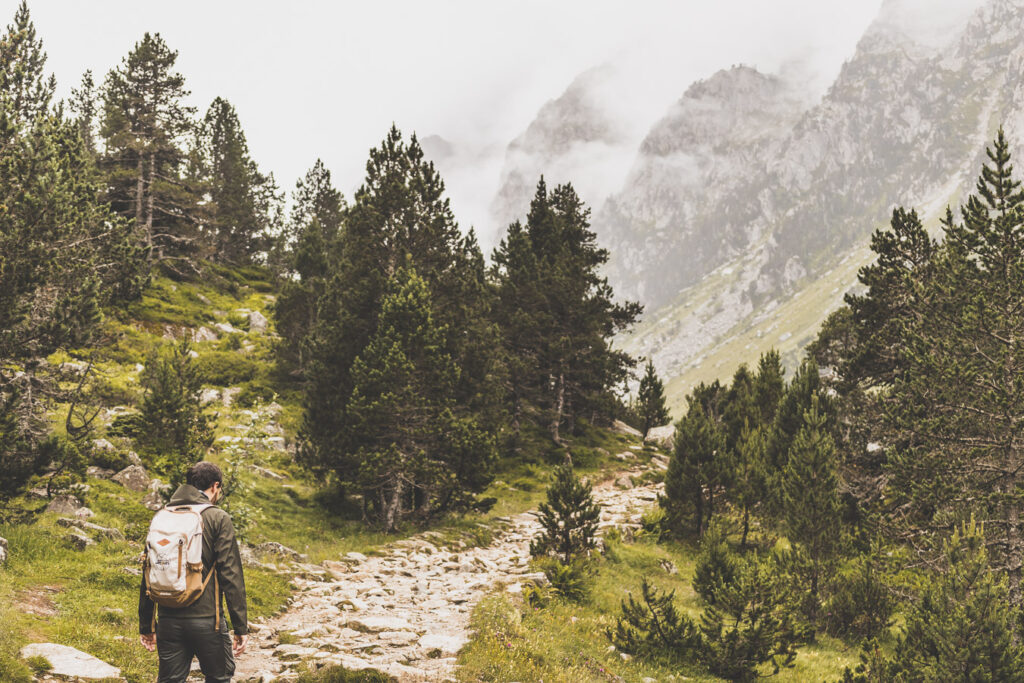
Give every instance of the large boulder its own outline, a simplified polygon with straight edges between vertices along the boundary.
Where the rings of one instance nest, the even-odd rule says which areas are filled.
[[[632,427],[620,420],[614,420],[612,427],[612,431],[625,435],[638,438],[642,438],[642,433],[638,430]]]
[[[112,480],[131,490],[139,492],[149,490],[151,479],[145,469],[140,465],[130,465],[113,476]]]
[[[85,680],[116,679],[121,678],[121,670],[91,655],[71,647],[52,643],[36,643],[24,646],[20,652],[22,658],[39,657],[45,658],[51,666],[49,674],[63,677],[73,680]]]
[[[675,427],[671,424],[650,428],[644,443],[651,443],[667,451],[671,451],[674,447]]]
[[[6,561],[8,557],[8,551],[7,553],[8,544],[7,540],[0,536],[0,565],[3,565]]]
[[[46,512],[55,512],[61,515],[74,515],[78,509],[82,507],[82,503],[80,499],[73,495],[69,494],[62,494],[54,497],[47,506]]]

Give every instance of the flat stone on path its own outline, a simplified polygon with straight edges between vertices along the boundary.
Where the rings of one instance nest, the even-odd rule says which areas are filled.
[[[353,618],[348,620],[347,625],[348,627],[358,631],[377,633],[388,631],[404,631],[410,629],[410,624],[404,619],[398,617],[384,616],[374,616],[370,615]]]
[[[50,674],[72,678],[91,680],[121,677],[121,670],[91,655],[71,647],[52,643],[36,643],[24,646],[20,653],[22,658],[26,658],[40,656],[45,658],[51,665]]]
[[[468,638],[464,636],[460,636],[439,634],[426,634],[419,639],[419,645],[428,651],[437,651],[444,655],[455,655],[468,642]]]

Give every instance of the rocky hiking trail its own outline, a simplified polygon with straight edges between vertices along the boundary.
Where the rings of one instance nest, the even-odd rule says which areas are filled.
[[[253,624],[249,648],[237,662],[236,681],[266,681],[291,679],[298,663],[310,659],[321,665],[341,665],[350,669],[374,668],[403,681],[454,681],[457,653],[468,640],[471,609],[485,596],[501,590],[518,594],[528,582],[545,582],[544,574],[530,571],[529,541],[541,530],[533,511],[495,520],[501,527],[491,545],[454,551],[438,546],[438,532],[428,532],[390,544],[372,557],[350,552],[339,561],[324,561],[321,572],[294,578],[297,589],[284,614]],[[601,530],[616,526],[625,531],[638,528],[643,511],[654,504],[663,484],[632,485],[631,478],[649,469],[638,463],[634,468],[594,486],[594,498],[602,507]],[[656,457],[652,465],[664,469],[664,460]]]

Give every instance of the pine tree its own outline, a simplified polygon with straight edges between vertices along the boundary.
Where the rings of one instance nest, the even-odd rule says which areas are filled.
[[[0,41],[0,205],[0,350],[0,419],[4,432],[0,439],[0,467],[10,479],[4,488],[13,492],[53,455],[50,423],[44,413],[45,401],[72,402],[67,391],[47,374],[42,359],[59,349],[82,347],[90,342],[102,317],[101,307],[137,295],[147,275],[132,225],[115,217],[99,199],[101,187],[93,161],[75,125],[48,108],[52,86],[42,74],[46,59],[23,2],[14,23]]]
[[[971,681],[1024,681],[1024,656],[1017,635],[1016,616],[1009,605],[1006,578],[989,572],[983,528],[972,520],[958,529],[944,545],[945,570],[927,581],[919,601],[913,604],[907,615],[905,631],[898,640],[893,657],[882,663],[875,657],[870,676],[861,676],[865,680],[903,680],[935,683],[954,680]],[[850,675],[847,680],[858,680]]]
[[[574,559],[587,553],[596,546],[595,536],[600,516],[600,506],[593,501],[592,488],[589,482],[579,480],[575,475],[571,465],[561,465],[555,469],[555,478],[547,492],[547,500],[538,506],[540,523],[542,527],[542,533],[531,542],[531,554],[536,557],[554,553],[566,565],[571,564]]]
[[[95,84],[93,75],[91,70],[87,70],[82,77],[79,88],[72,89],[68,105],[69,109],[74,116],[86,148],[91,155],[97,155],[97,147],[96,132],[98,109],[98,94]]]
[[[442,506],[450,506],[458,496],[479,491],[489,482],[490,447],[487,437],[469,417],[456,418],[452,398],[460,372],[446,349],[446,328],[437,324],[433,316],[429,288],[409,264],[398,270],[389,283],[376,331],[352,367],[353,389],[348,408],[353,434],[353,451],[340,464],[358,469],[355,473],[336,470],[343,481],[355,479],[383,529],[390,531],[412,511],[422,516]]]
[[[1024,358],[1019,340],[1024,339],[1024,310],[1019,306],[1024,285],[1024,192],[1013,176],[1007,142],[1001,130],[991,148],[976,189],[961,210],[960,223],[947,216],[941,252],[931,258],[926,277],[914,280],[917,304],[913,316],[902,324],[900,367],[886,401],[887,432],[885,436],[892,449],[886,464],[888,477],[887,502],[900,510],[894,529],[900,536],[924,534],[935,539],[934,529],[949,528],[973,514],[988,521],[986,539],[992,571],[1006,572],[1012,604],[1020,606],[1024,537],[1020,512],[1024,502],[1021,473],[1024,468],[1024,448],[1019,437],[1019,426],[1024,418]],[[916,545],[924,554],[933,555],[938,543]]]
[[[731,681],[753,681],[760,677],[758,668],[768,664],[775,675],[784,667],[790,667],[796,655],[797,635],[786,612],[786,593],[768,564],[755,559],[744,563],[735,581],[723,584],[717,593],[715,603],[708,606],[702,615],[700,629],[702,639],[701,658],[711,673]]]
[[[805,412],[804,423],[793,442],[781,477],[783,517],[787,538],[802,550],[809,562],[808,573],[809,589],[808,616],[812,623],[818,618],[821,586],[825,572],[838,549],[841,536],[840,509],[838,494],[837,457],[834,443],[827,431],[825,417],[819,412],[818,399],[814,396],[809,410]]]
[[[172,486],[183,483],[185,473],[190,465],[201,460],[212,441],[213,433],[202,410],[199,394],[203,379],[190,353],[191,347],[187,340],[182,340],[168,350],[153,355],[148,359],[140,379],[144,394],[140,409],[140,429],[136,439],[141,451],[152,456],[159,467],[170,476]]]
[[[486,292],[480,286],[482,270],[473,238],[460,234],[444,194],[444,185],[432,164],[425,161],[415,135],[407,144],[394,127],[378,149],[371,150],[365,182],[345,212],[344,235],[318,304],[316,319],[305,349],[308,384],[301,457],[309,464],[338,472],[352,469],[341,464],[348,455],[356,452],[362,438],[347,415],[355,381],[354,363],[376,332],[387,282],[406,262],[413,267],[428,289],[432,318],[439,327],[446,328],[444,353],[459,363],[469,358],[469,349],[483,349],[473,311],[486,310],[486,303],[476,299]],[[487,363],[466,362],[466,372],[456,377],[457,390],[486,385],[487,378],[472,375]],[[471,405],[455,405],[455,418],[472,417],[476,409]]]
[[[617,618],[615,630],[606,630],[606,635],[616,648],[630,655],[651,657],[678,662],[688,662],[696,658],[701,644],[700,632],[691,619],[676,609],[674,602],[674,591],[663,592],[651,585],[646,577],[641,578],[641,600],[636,600],[631,593],[621,603],[622,614]]]
[[[44,72],[47,56],[42,47],[42,41],[37,38],[26,0],[21,0],[12,24],[8,25],[0,46],[0,96],[7,114],[15,126],[29,126],[36,119],[47,115],[56,86],[54,75],[47,77]]]
[[[346,203],[341,193],[333,187],[329,171],[318,158],[314,165],[296,184],[292,197],[293,207],[287,230],[287,243],[276,245],[281,254],[271,254],[271,258],[280,261],[286,274],[274,308],[276,328],[284,341],[279,348],[281,356],[300,370],[304,368],[306,355],[306,339],[316,325],[318,300],[325,292],[328,279],[338,260],[340,232]]]
[[[734,471],[729,492],[730,499],[742,512],[742,527],[740,548],[745,550],[748,541],[752,511],[766,501],[767,476],[766,475],[767,429],[763,427],[751,428],[748,422],[742,431],[733,454]]]
[[[642,430],[645,440],[651,428],[666,423],[671,419],[666,406],[663,383],[656,373],[652,361],[648,360],[645,373],[640,382],[637,397],[637,410],[642,421]]]
[[[181,267],[174,265],[170,259],[186,259],[201,248],[197,227],[196,210],[199,199],[183,179],[183,140],[192,127],[193,108],[182,103],[189,94],[182,75],[174,71],[177,52],[170,49],[160,35],[146,33],[117,68],[108,73],[102,91],[103,113],[100,129],[106,148],[105,166],[111,190],[109,195],[113,208],[124,216],[132,218],[145,232],[147,243],[153,257],[166,261],[165,265],[179,271]]]
[[[759,417],[758,424],[768,426],[774,421],[776,412],[780,401],[785,393],[784,371],[781,364],[781,356],[777,350],[773,349],[762,354],[759,360],[757,373],[754,379],[753,385],[754,401],[759,410]]]
[[[543,411],[543,421],[556,444],[562,444],[561,429],[566,426],[573,432],[578,414],[607,417],[613,412],[613,391],[624,384],[636,362],[626,354],[611,348],[611,337],[633,324],[643,308],[636,303],[615,304],[612,289],[598,271],[608,259],[607,251],[598,247],[595,234],[590,230],[589,212],[570,185],[561,185],[550,192],[541,177],[524,226],[515,222],[494,254],[493,277],[498,287],[496,317],[507,339],[513,416],[518,414],[525,399]]]
[[[717,380],[710,385],[699,384],[687,398],[689,406],[687,414],[676,426],[675,447],[665,475],[665,491],[659,502],[666,513],[666,524],[678,534],[691,524],[693,533],[699,537],[703,535],[714,514],[716,499],[731,476],[732,466],[730,455],[726,447],[726,434],[721,420],[724,392]]]
[[[700,552],[695,563],[693,583],[693,589],[707,605],[714,605],[719,592],[724,591],[726,586],[736,582],[743,568],[741,560],[729,547],[723,530],[717,525],[712,525],[700,544]]]
[[[211,198],[205,203],[203,232],[217,259],[231,263],[247,263],[270,247],[271,234],[275,231],[280,202],[273,177],[262,174],[250,156],[246,139],[235,108],[225,99],[219,97],[214,100],[196,131],[196,139],[190,174],[194,186],[203,190]]]

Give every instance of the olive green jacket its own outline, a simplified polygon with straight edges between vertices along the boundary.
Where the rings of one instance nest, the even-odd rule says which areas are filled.
[[[218,507],[209,507],[202,512],[204,530],[203,535],[202,560],[205,576],[211,567],[216,567],[218,594],[215,601],[215,583],[212,579],[198,600],[189,606],[181,608],[159,607],[159,617],[207,617],[214,620],[218,600],[223,596],[234,633],[240,635],[248,633],[247,622],[246,593],[239,549],[230,515]],[[203,504],[210,504],[209,500],[203,492],[190,485],[186,484],[179,487],[170,499],[168,506]],[[139,612],[139,634],[151,634],[155,605],[146,594],[145,577],[140,587]]]

